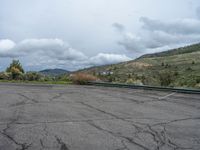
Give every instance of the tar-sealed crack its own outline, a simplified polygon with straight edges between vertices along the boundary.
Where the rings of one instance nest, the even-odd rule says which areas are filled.
[[[80,103],[88,107],[96,110],[100,112],[111,116],[115,118],[123,121],[128,123],[133,126],[136,130],[133,136],[134,137],[129,137],[122,135],[118,133],[114,133],[114,132],[107,129],[105,129],[100,126],[95,124],[94,121],[87,121],[88,124],[94,127],[99,130],[110,134],[113,136],[125,139],[127,141],[145,150],[150,150],[153,148],[148,148],[147,146],[142,144],[143,143],[141,140],[140,135],[145,134],[147,134],[151,136],[154,142],[155,148],[153,149],[158,150],[159,150],[163,147],[166,146],[171,149],[175,150],[180,149],[192,149],[189,147],[183,147],[179,145],[172,141],[168,135],[167,137],[166,127],[164,127],[168,124],[174,122],[187,120],[196,119],[200,119],[200,118],[189,118],[173,120],[168,122],[152,125],[147,124],[143,127],[137,124],[137,125],[130,121],[113,114],[100,109],[88,104],[87,104],[83,102]],[[163,126],[163,129],[163,130],[158,132],[152,128],[153,126],[157,125]],[[138,142],[138,140],[140,141],[142,142]],[[121,144],[124,145],[124,143]],[[162,125],[166,125],[164,126]]]
[[[25,143],[20,142],[16,140],[13,136],[11,136],[8,132],[9,129],[14,128],[12,127],[19,118],[21,113],[23,112],[20,111],[18,112],[13,113],[17,115],[16,116],[15,119],[11,120],[8,124],[7,122],[6,128],[1,131],[0,130],[0,134],[1,134],[5,137],[10,141],[12,142],[19,147],[21,147],[16,150],[26,150],[30,147],[31,147],[32,144],[30,142],[30,144],[25,142]]]
[[[5,132],[0,132],[0,133],[6,137],[8,139],[18,146],[20,146],[20,149],[16,149],[19,150],[27,150],[30,146],[31,148],[31,144],[25,143],[21,143],[17,141],[11,136]]]
[[[9,107],[23,106],[27,104],[31,104],[38,103],[38,101],[34,99],[30,98],[24,94],[19,93],[15,93],[17,94],[21,97],[23,97],[23,100],[19,102],[9,105]]]
[[[23,126],[31,124],[44,124],[42,131],[42,137],[38,138],[38,143],[41,149],[48,149],[55,148],[54,145],[60,150],[68,150],[73,146],[66,144],[65,138],[62,139],[58,133],[54,134],[54,130],[47,129],[51,123],[64,123],[73,122],[77,123],[81,122],[88,123],[92,129],[92,127],[101,132],[104,132],[105,135],[109,135],[113,137],[119,141],[120,145],[116,150],[132,150],[131,145],[139,149],[148,150],[159,150],[168,149],[172,150],[191,149],[197,148],[190,143],[188,147],[183,147],[181,143],[176,142],[176,137],[171,137],[170,133],[170,127],[172,123],[177,123],[176,126],[180,122],[190,120],[188,121],[199,120],[200,117],[192,117],[170,120],[151,124],[139,122],[134,121],[134,119],[148,119],[152,121],[151,119],[155,119],[154,116],[146,118],[137,118],[137,116],[132,116],[122,117],[113,111],[104,109],[98,106],[91,104],[90,101],[75,101],[71,102],[64,101],[64,97],[66,93],[59,91],[54,95],[50,95],[52,96],[46,101],[35,100],[33,95],[28,96],[30,92],[20,94],[16,92],[16,94],[20,95],[21,100],[12,105],[17,107],[17,109],[13,116],[14,120],[9,120],[5,122],[0,123],[0,125],[6,125],[6,127],[0,131],[0,134],[6,138],[19,150],[26,150],[35,146],[39,146],[34,143],[33,144],[28,141],[19,140],[15,131],[18,129],[15,129],[16,125]],[[64,118],[60,120],[57,118],[51,119],[47,121],[38,119],[39,120],[34,119],[31,121],[26,122],[24,119],[19,119],[23,114],[23,110],[26,104],[29,105],[33,105],[41,103],[52,103],[62,102],[79,104],[85,105],[84,106],[92,111],[98,112],[105,115],[107,117],[93,118]],[[160,102],[177,104],[199,109],[198,102],[194,103],[186,101],[186,98],[176,100],[175,97],[179,97],[173,93],[159,98],[157,94],[152,97],[143,96],[145,97],[145,99],[141,99],[127,95],[129,96],[121,94],[116,101],[125,102],[121,100],[128,100],[128,102],[132,101],[134,104],[139,105],[148,104],[152,105],[151,102],[159,103]],[[120,121],[119,123],[125,122],[132,127],[132,131],[128,127],[127,131],[131,131],[128,134],[123,133],[124,129],[120,132],[118,129],[117,131],[110,127],[105,127],[107,126],[103,123],[107,121],[111,122]],[[194,138],[190,139],[196,144],[200,144],[198,134]],[[118,95],[110,95],[114,97]],[[52,144],[48,144],[51,140]],[[28,113],[23,116],[29,115]],[[52,142],[52,137],[54,142]],[[109,98],[106,98],[105,103],[107,99]],[[53,147],[50,146],[53,144]]]
[[[119,133],[114,133],[114,132],[103,128],[97,125],[93,122],[92,121],[88,121],[88,124],[103,132],[105,132],[113,136],[114,137],[121,138],[121,142],[124,147],[125,144],[123,140],[125,140],[132,144],[133,144],[145,150],[151,150],[149,149],[145,146],[139,143],[136,142],[136,140],[135,142],[133,138],[122,135]],[[128,149],[127,146],[126,147],[125,145],[126,149]]]
[[[48,100],[52,101],[61,97],[63,97],[61,96],[65,93],[59,93]]]
[[[92,126],[101,131],[109,134],[113,136],[114,137],[119,138],[121,139],[121,143],[123,147],[121,148],[116,149],[119,150],[123,150],[121,149],[129,150],[129,149],[125,143],[125,141],[135,145],[144,150],[161,150],[163,146],[167,147],[166,146],[170,149],[176,150],[183,149],[192,149],[192,147],[183,147],[173,142],[167,134],[165,127],[164,127],[162,131],[159,132],[153,129],[152,128],[150,125],[147,125],[146,127],[142,128],[141,126],[139,130],[138,128],[134,135],[130,137],[131,136],[126,136],[119,133],[118,132],[116,133],[110,130],[103,128],[100,126],[96,124],[92,121],[88,121],[87,123]],[[155,143],[155,147],[150,147],[149,149],[148,145],[147,147],[143,141],[139,142],[141,139],[138,134],[147,134],[151,135]]]
[[[46,148],[45,147],[42,139],[40,139],[40,144],[42,148]]]
[[[57,142],[60,146],[60,150],[69,150],[68,146],[62,141],[62,139],[56,136],[55,137]]]
[[[130,150],[125,143],[125,141],[123,140],[121,140],[121,143],[123,147],[115,149],[118,150]]]
[[[90,108],[100,112],[108,115],[117,119],[123,119],[119,117],[118,116],[113,114],[100,109],[86,103],[82,102],[80,102],[80,104],[84,105]]]
[[[21,93],[19,93],[17,94],[24,98],[28,101],[35,103],[38,103],[38,100],[33,99]]]
[[[158,123],[157,124],[153,124],[152,126],[165,125],[165,126],[172,123],[184,121],[191,120],[200,120],[200,117],[189,117],[189,118],[175,119],[170,121]]]

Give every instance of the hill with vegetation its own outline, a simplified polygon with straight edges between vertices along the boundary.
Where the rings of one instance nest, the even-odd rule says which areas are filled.
[[[188,46],[183,47],[170,50],[157,53],[149,54],[144,55],[139,58],[139,59],[143,58],[158,57],[163,57],[176,55],[188,53],[196,52],[200,50],[200,44],[198,43],[199,44],[195,44]]]
[[[53,76],[57,76],[70,73],[69,71],[62,69],[47,69],[39,71],[39,73],[44,74],[42,75]]]
[[[130,83],[142,85],[166,86],[177,87],[187,87],[200,88],[200,44],[195,44],[189,46],[183,47],[162,52],[151,54],[144,55],[132,61],[125,62],[117,64],[95,67],[90,68],[79,71],[80,72],[91,74],[96,76],[104,81],[120,83]]]

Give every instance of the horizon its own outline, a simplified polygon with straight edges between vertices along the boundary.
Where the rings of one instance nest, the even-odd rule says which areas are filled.
[[[70,72],[74,72],[82,70],[89,69],[95,67],[99,67],[109,65],[113,65],[125,62],[133,61],[145,55],[152,54],[154,54],[162,52],[174,50],[178,48],[182,48],[198,44],[200,44],[200,42],[196,43],[190,44],[189,45],[185,45],[180,47],[176,47],[172,49],[165,50],[158,52],[147,53],[140,55],[137,57],[133,59],[125,61],[114,63],[101,65],[91,66],[83,68],[82,68],[75,70],[68,70],[64,68],[46,68],[39,70],[25,70],[25,72],[38,72],[48,70],[55,70],[55,69],[68,71]],[[6,70],[6,68],[3,70],[2,71],[4,71]],[[15,60],[19,60],[17,59],[12,59]],[[23,64],[22,65],[23,67]],[[0,71],[1,72],[1,70]]]
[[[96,0],[87,0],[83,2],[79,0],[71,1],[60,0],[56,2],[52,0],[32,0],[28,1],[22,0],[2,0],[0,8],[0,71],[4,71],[13,59],[20,60],[26,71],[35,71],[58,68],[71,71],[76,71],[85,68],[118,63],[132,60],[144,54],[159,52],[189,45],[200,42],[200,2],[197,0],[171,0],[162,2],[158,0],[143,1],[137,0],[120,0],[116,1]]]

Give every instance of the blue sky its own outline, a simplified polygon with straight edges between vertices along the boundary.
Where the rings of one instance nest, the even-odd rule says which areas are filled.
[[[194,43],[200,42],[200,0],[120,0],[44,0],[0,0],[0,70],[4,70],[12,59],[19,59],[23,64],[26,70],[39,70],[47,68],[61,68],[70,70],[74,70],[91,66],[108,64],[112,63],[116,63],[133,59],[145,53],[151,53]]]

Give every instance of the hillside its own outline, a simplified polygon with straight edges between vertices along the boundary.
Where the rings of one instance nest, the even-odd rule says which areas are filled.
[[[200,86],[200,44],[196,44],[184,47],[163,52],[151,54],[144,55],[135,60],[127,62],[111,65],[96,67],[91,68],[80,71],[83,72],[95,75],[105,81],[113,82],[126,83],[130,83],[144,85],[166,86],[183,87],[190,87],[199,88]]]
[[[144,55],[139,58],[139,59],[142,58],[159,57],[163,57],[177,55],[182,54],[195,52],[200,50],[200,43],[196,44],[195,44],[188,46],[179,48],[170,50],[157,53],[149,54]]]
[[[46,70],[42,70],[38,72],[44,75],[52,76],[56,76],[70,73],[69,71],[62,69],[44,69]]]

